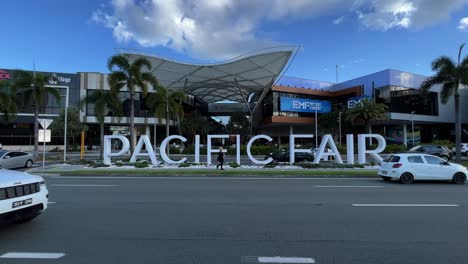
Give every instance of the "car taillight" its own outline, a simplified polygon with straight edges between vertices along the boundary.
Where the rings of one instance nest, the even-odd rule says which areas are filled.
[[[394,168],[399,168],[403,166],[403,164],[399,163],[395,164],[391,167]]]

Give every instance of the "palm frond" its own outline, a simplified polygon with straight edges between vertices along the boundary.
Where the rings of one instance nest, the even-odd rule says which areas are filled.
[[[447,56],[441,56],[432,62],[432,70],[438,72],[448,73],[452,72],[453,73],[457,67],[455,63],[452,59]]]
[[[445,104],[447,103],[449,98],[453,96],[457,90],[458,86],[458,82],[453,82],[446,82],[442,84],[442,88],[440,92],[440,95],[441,101],[444,105]]]
[[[110,57],[107,64],[109,71],[114,71],[116,67],[117,68],[122,71],[125,72],[129,72],[130,68],[130,64],[129,60],[126,56],[122,55],[115,55],[111,57]]]
[[[152,66],[151,62],[145,58],[141,57],[140,57],[136,59],[131,63],[131,70],[129,70],[133,73],[138,72],[138,73],[142,71],[144,66],[147,69],[145,70],[150,70]]]

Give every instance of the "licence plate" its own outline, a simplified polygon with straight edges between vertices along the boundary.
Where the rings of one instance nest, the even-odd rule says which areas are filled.
[[[386,175],[387,173],[387,171],[381,171],[381,174]]]
[[[22,206],[32,204],[32,198],[24,200],[20,201],[17,201],[12,203],[12,208],[16,208]]]

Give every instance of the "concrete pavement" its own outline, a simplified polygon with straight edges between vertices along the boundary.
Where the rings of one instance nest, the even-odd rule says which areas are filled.
[[[466,263],[468,256],[468,186],[459,186],[446,183],[419,183],[411,185],[384,182],[377,179],[292,179],[188,178],[113,178],[47,177],[51,203],[47,212],[29,224],[4,226],[0,230],[0,263],[259,263],[259,260],[274,261],[271,256],[294,257],[298,260],[319,263]],[[13,252],[54,253],[66,255],[55,259],[8,259],[1,256]]]

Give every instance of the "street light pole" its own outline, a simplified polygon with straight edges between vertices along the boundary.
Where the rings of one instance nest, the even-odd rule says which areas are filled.
[[[411,118],[412,134],[412,147],[416,146],[415,145],[415,141],[414,128],[414,117],[415,111],[412,111],[411,114]]]
[[[317,107],[315,107],[315,142],[316,140],[315,144],[315,148],[319,147],[318,146],[318,127],[317,112]]]
[[[341,128],[342,114],[344,113],[340,112],[339,113],[339,118],[338,116],[339,126],[339,144],[341,147],[342,143],[342,139]]]
[[[68,116],[69,97],[69,88],[67,87],[65,87],[66,91],[66,96],[65,94],[66,99],[65,103],[64,124],[64,162],[66,162],[67,152],[67,134]]]

